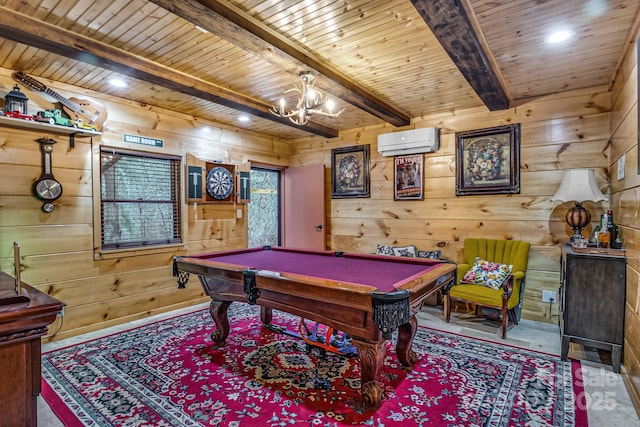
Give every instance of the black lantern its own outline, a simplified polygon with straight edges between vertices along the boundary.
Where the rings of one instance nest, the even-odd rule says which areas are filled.
[[[5,96],[5,111],[12,112],[17,112],[24,115],[28,115],[27,109],[28,99],[26,95],[22,93],[16,84],[13,89]]]

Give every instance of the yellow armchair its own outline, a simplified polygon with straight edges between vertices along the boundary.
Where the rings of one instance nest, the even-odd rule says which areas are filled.
[[[502,339],[506,338],[506,331],[509,317],[514,324],[518,325],[519,315],[516,311],[521,301],[521,294],[524,284],[528,261],[530,243],[516,240],[464,239],[464,263],[458,264],[456,284],[450,288],[445,296],[444,305],[444,315],[446,323],[450,321],[451,303],[452,299],[475,304],[476,308],[481,307],[487,307],[500,310],[502,317]],[[497,290],[483,285],[461,283],[462,278],[473,266],[476,257],[496,263],[513,265],[512,272],[504,281],[501,287]]]

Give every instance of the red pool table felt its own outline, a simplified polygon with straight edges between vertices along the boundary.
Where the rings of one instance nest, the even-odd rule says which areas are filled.
[[[370,286],[382,292],[389,292],[438,265],[437,261],[386,256],[366,255],[359,256],[352,254],[337,256],[333,253],[327,253],[284,250],[275,248],[270,250],[248,250],[241,253],[221,253],[196,256],[202,259],[217,263],[221,263],[278,273],[289,273],[345,283]]]

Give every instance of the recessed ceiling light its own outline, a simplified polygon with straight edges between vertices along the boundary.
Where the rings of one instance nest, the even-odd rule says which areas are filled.
[[[562,42],[567,40],[573,37],[574,36],[574,32],[569,30],[560,30],[552,33],[546,38],[546,42],[550,44],[553,44]]]
[[[111,79],[110,82],[111,85],[116,87],[125,88],[123,87],[128,87],[128,84],[124,81],[120,79]]]
[[[243,122],[249,122],[250,120],[249,116],[245,115],[241,115],[238,117],[238,121]]]

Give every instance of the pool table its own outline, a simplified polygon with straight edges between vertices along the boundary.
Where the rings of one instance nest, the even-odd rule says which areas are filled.
[[[417,328],[415,313],[427,297],[454,282],[456,275],[456,264],[426,259],[321,251],[300,250],[269,246],[261,248],[250,248],[174,258],[174,275],[178,277],[178,287],[184,287],[189,279],[189,274],[197,274],[205,292],[212,298],[210,313],[217,327],[211,335],[215,346],[223,346],[229,333],[228,307],[235,301],[261,305],[261,322],[268,325],[272,319],[271,309],[280,310],[336,329],[348,335],[357,351],[361,364],[361,391],[366,407],[375,408],[381,405],[382,389],[380,382],[380,372],[385,355],[385,342],[398,329],[396,349],[398,358],[405,369],[412,370],[417,357],[410,347]]]

